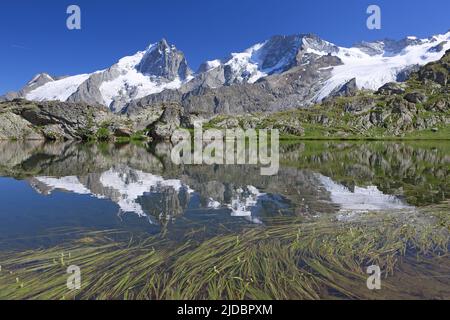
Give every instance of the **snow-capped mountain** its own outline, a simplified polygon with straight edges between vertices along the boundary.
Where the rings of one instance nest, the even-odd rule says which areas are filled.
[[[444,54],[446,50],[450,49],[450,32],[446,33],[447,34],[434,36],[428,39],[418,39],[415,37],[411,37],[398,41],[387,40],[370,43],[361,43],[352,48],[341,48],[334,54],[342,61],[342,65],[334,67],[331,78],[326,81],[324,87],[319,94],[317,98],[321,100],[329,95],[333,90],[351,80],[356,79],[357,88],[364,89],[376,90],[386,83],[401,80],[403,73],[415,68],[440,59]],[[328,54],[327,51],[318,54]]]
[[[298,55],[300,51],[308,49],[312,52],[337,52],[339,48],[334,45],[321,39],[314,35],[294,35],[290,36],[275,36],[265,42],[257,44],[240,53],[232,53],[230,57],[222,60],[218,60],[208,61],[200,67],[200,72],[211,73],[219,71],[224,73],[225,84],[230,85],[234,83],[254,83],[260,79],[270,75],[283,73],[298,64]]]
[[[183,83],[190,80],[192,73],[182,52],[171,46],[164,39],[159,42],[151,45],[144,51],[138,52],[134,55],[122,58],[114,65],[107,69],[88,74],[84,74],[56,79],[46,74],[38,75],[23,88],[17,96],[36,101],[53,100],[76,102],[84,101],[88,103],[106,105],[114,111],[120,111],[121,107],[128,102],[167,89],[179,88]]]
[[[145,50],[121,59],[110,68],[92,73],[60,78],[56,78],[46,74],[38,75],[17,93],[10,93],[3,97],[7,99],[21,97],[31,100],[56,100],[106,105],[115,112],[132,110],[156,103],[171,101],[179,102],[190,111],[221,112],[273,111],[311,105],[333,94],[351,80],[360,89],[376,90],[387,82],[405,80],[410,72],[427,63],[439,60],[450,47],[450,32],[426,39],[408,37],[399,41],[389,40],[359,43],[350,48],[337,46],[314,35],[275,36],[266,41],[252,46],[242,52],[232,53],[229,57],[205,62],[194,75],[190,69],[183,53],[163,39],[159,42],[151,45]]]

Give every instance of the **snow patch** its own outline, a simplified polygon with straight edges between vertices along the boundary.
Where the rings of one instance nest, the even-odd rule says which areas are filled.
[[[134,170],[129,174],[125,171],[119,171],[111,168],[110,170],[103,173],[100,178],[100,182],[104,187],[108,187],[118,192],[120,195],[119,199],[116,201],[123,212],[132,212],[137,214],[140,216],[146,216],[145,212],[137,201],[138,198],[146,193],[157,192],[157,187],[163,187],[161,186],[172,187],[177,193],[184,189],[191,194],[194,191],[185,185],[179,180],[166,180],[161,177],[140,171]]]
[[[60,80],[49,82],[33,90],[27,94],[25,98],[29,100],[40,101],[46,101],[53,100],[66,101],[78,88],[81,84],[89,78],[90,74],[83,74],[65,78]]]
[[[84,186],[79,180],[76,176],[69,176],[60,178],[48,177],[37,177],[36,180],[52,188],[52,191],[56,189],[57,190],[63,190],[79,194],[91,194],[91,191]]]
[[[330,197],[332,202],[339,205],[340,208],[339,213],[344,214],[354,214],[363,213],[371,211],[383,211],[397,209],[405,209],[412,208],[395,196],[383,194],[376,186],[369,186],[365,188],[356,186],[353,192],[346,187],[335,182],[330,178],[322,175],[318,175],[319,180],[326,190],[330,193]]]
[[[237,189],[231,200],[230,204],[224,205],[231,210],[231,216],[238,217],[252,217],[252,211],[258,204],[259,199],[267,194],[265,194],[260,192],[256,187],[250,185],[243,188]],[[210,197],[207,207],[213,209],[218,209],[223,207],[221,203],[211,198]]]
[[[221,66],[221,62],[222,63],[220,59],[216,59],[216,60],[207,61],[206,64],[206,71],[209,71],[217,68]]]

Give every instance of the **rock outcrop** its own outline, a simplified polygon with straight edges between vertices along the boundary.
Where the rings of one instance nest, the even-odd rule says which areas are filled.
[[[93,106],[85,104],[80,104],[57,102],[46,102],[38,103],[19,99],[0,104],[0,131],[6,131],[17,128],[11,131],[9,138],[22,139],[48,139],[52,140],[61,139],[84,139],[91,135],[94,135],[102,123],[112,119],[112,115],[107,108],[100,106]]]

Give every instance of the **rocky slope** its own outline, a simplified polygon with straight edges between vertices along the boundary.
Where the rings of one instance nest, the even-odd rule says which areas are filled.
[[[6,94],[3,99],[25,98],[36,101],[54,100],[104,105],[114,112],[132,114],[164,103],[179,104],[187,111],[201,113],[205,116],[253,112],[273,112],[309,106],[333,95],[352,79],[354,88],[376,90],[387,82],[404,80],[421,65],[438,60],[450,46],[450,32],[425,39],[410,37],[399,41],[387,40],[372,42],[361,42],[350,48],[340,47],[309,33],[289,36],[275,36],[242,52],[234,53],[225,58],[204,62],[195,74],[190,70],[183,53],[163,39],[159,42],[151,45],[146,50],[124,58],[110,68],[92,73],[61,78],[57,78],[44,74],[37,76],[19,92]]]

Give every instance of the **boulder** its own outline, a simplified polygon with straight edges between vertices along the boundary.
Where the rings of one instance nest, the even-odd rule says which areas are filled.
[[[38,130],[32,126],[33,125],[18,115],[14,113],[10,112],[0,112],[0,140],[43,140],[45,139],[42,133]]]
[[[119,137],[124,137],[128,138],[132,136],[133,132],[131,129],[127,128],[116,128],[114,132],[114,136]]]
[[[169,140],[176,129],[180,128],[181,122],[182,108],[177,104],[167,104],[164,109],[164,110],[160,119],[150,126],[150,136],[156,140]]]
[[[292,118],[290,119],[278,122],[274,127],[274,128],[279,130],[281,134],[288,134],[298,136],[303,136],[304,134],[304,128],[303,128],[301,123],[298,119]]]
[[[133,127],[134,131],[140,131],[144,130],[148,128],[161,118],[165,108],[161,105],[156,106],[150,107],[140,109],[140,111],[134,114],[129,115],[129,119],[131,120]]]
[[[381,87],[380,87],[376,93],[376,94],[385,95],[404,94],[405,92],[405,88],[404,84],[394,82],[391,82],[387,83]]]
[[[422,103],[426,102],[427,98],[425,94],[420,92],[412,92],[405,95],[404,98],[406,100],[409,102],[417,104],[418,103]]]
[[[336,97],[344,97],[355,96],[358,91],[357,83],[356,82],[356,78],[353,78],[341,86],[335,89],[326,99],[327,100]]]

